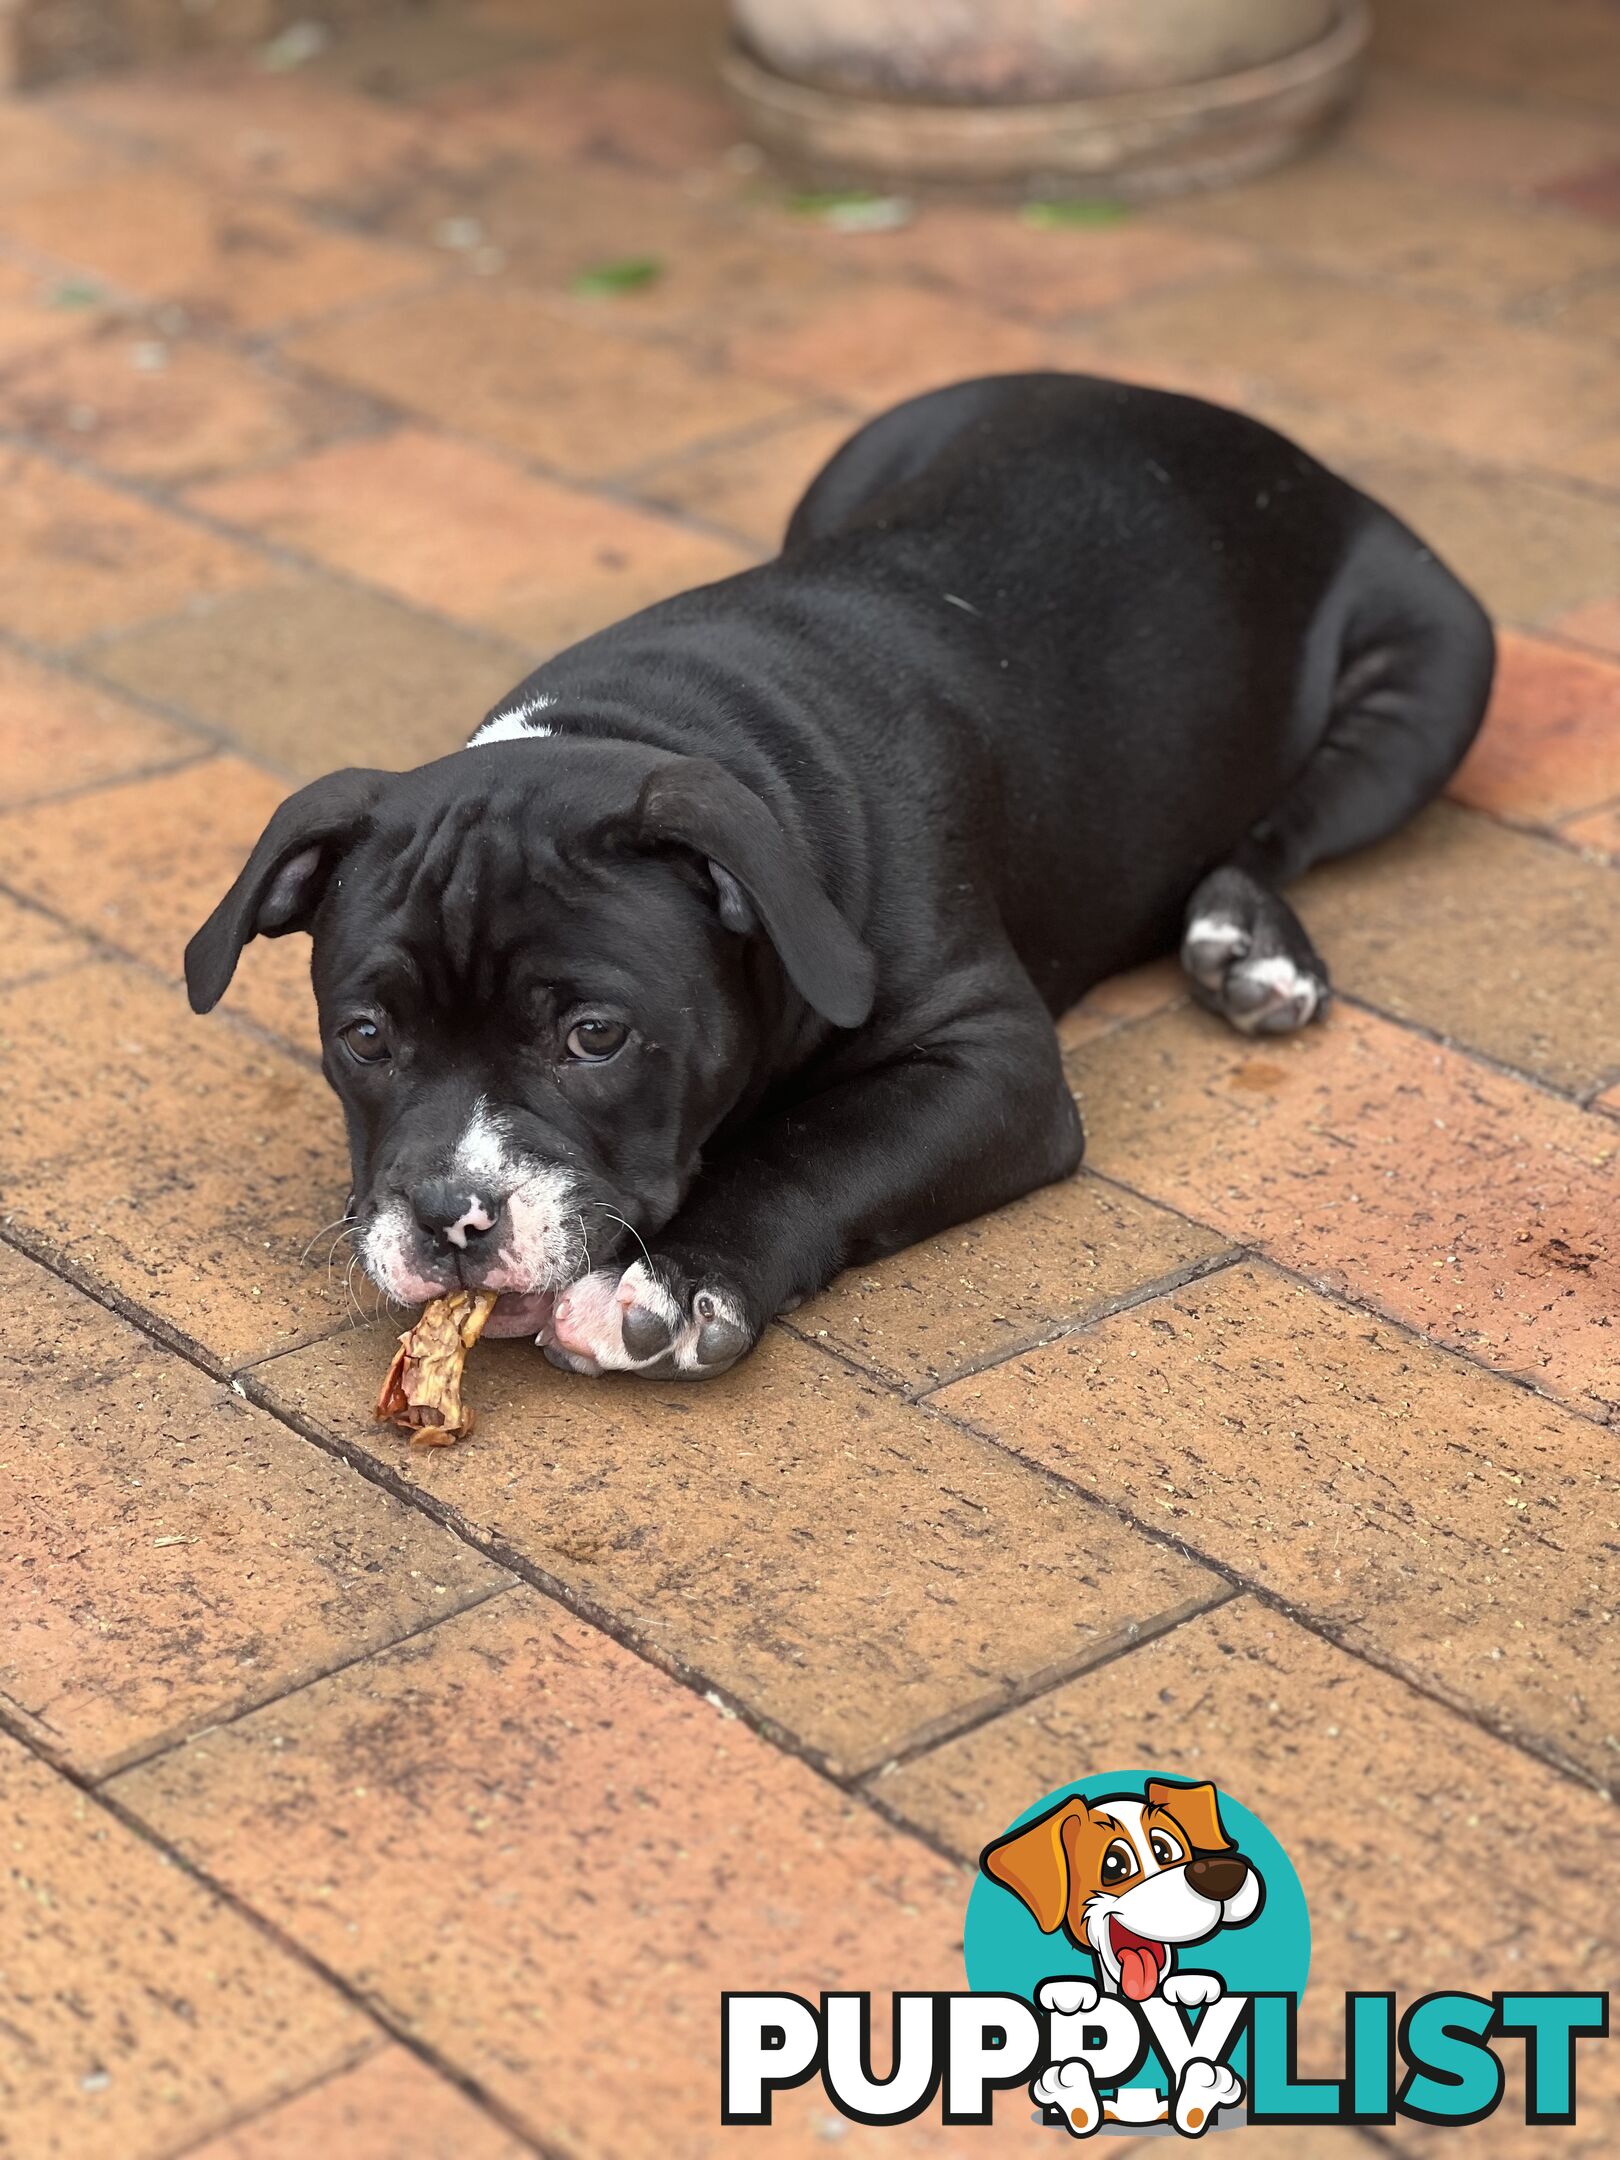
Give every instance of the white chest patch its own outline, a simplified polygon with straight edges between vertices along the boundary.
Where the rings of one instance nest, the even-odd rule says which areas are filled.
[[[550,737],[554,730],[539,718],[555,701],[546,695],[537,695],[523,700],[505,711],[498,712],[485,721],[469,740],[467,748],[520,739]]]

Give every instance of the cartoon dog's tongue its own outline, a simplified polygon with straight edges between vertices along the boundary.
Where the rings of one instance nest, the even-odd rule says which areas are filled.
[[[1145,2001],[1153,1994],[1166,1958],[1164,1946],[1139,1936],[1124,1926],[1116,1916],[1111,1919],[1113,1948],[1121,1969],[1121,1988],[1126,1997],[1134,2001]]]

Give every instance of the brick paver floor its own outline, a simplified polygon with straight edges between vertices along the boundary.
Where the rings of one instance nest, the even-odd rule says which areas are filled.
[[[6,1398],[0,1817],[12,1881],[0,1943],[0,2155],[73,2159],[680,2159],[714,2152],[720,1987],[955,1986],[970,1858],[1020,1807],[1087,1770],[1154,1762],[1212,1776],[1263,1813],[1300,1865],[1328,1988],[1620,1983],[1620,1297],[1620,14],[1603,0],[1391,0],[1366,98],[1340,139],[1298,169],[1220,196],[1041,228],[1010,208],[925,207],[895,230],[840,232],[764,174],[709,80],[702,0],[494,0],[360,32],[290,73],[216,60],[64,89],[0,112],[0,1294]],[[1304,1039],[1247,1045],[1189,1007],[1168,967],[1101,989],[1063,1028],[1092,1150],[1080,1179],[839,1283],[708,1388],[564,1378],[520,1344],[480,1352],[476,1441],[422,1453],[366,1416],[390,1336],[330,1243],[346,1189],[339,1120],[317,1074],[303,951],[255,946],[221,1015],[195,1021],[178,986],[180,947],[290,783],[343,761],[404,765],[451,747],[536,655],[663,592],[761,557],[800,484],[863,413],[935,380],[1025,364],[1096,366],[1227,396],[1294,432],[1406,512],[1483,592],[1507,631],[1495,715],[1444,807],[1305,895],[1342,997]],[[1009,2150],[1018,2137],[840,2127],[809,2087],[785,2104],[771,2152]],[[1481,2129],[1471,2149],[1510,2156],[1620,2149],[1620,2066],[1593,2055],[1579,2130]],[[1274,2159],[1425,2144],[1407,2129],[1244,2137]],[[581,273],[651,256],[663,274],[593,294]]]

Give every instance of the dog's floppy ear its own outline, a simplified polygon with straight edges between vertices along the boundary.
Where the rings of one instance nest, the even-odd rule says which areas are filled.
[[[336,859],[361,828],[388,774],[366,769],[345,769],[305,786],[277,807],[238,878],[188,944],[184,964],[190,1004],[196,1013],[211,1011],[228,988],[243,947],[257,935],[274,936],[308,927]]]
[[[636,810],[637,837],[642,843],[677,844],[705,857],[717,890],[721,921],[742,933],[761,926],[771,940],[793,985],[812,1007],[841,1028],[859,1027],[871,1012],[875,981],[874,959],[826,895],[802,846],[786,833],[761,798],[717,763],[703,758],[678,758],[656,768],[644,782]]]
[[[1028,1908],[1044,1933],[1052,1933],[1062,1924],[1068,1908],[1070,1888],[1069,1850],[1064,1828],[1069,1821],[1088,1812],[1085,1799],[1073,1795],[1043,1815],[986,1846],[979,1859],[982,1872],[1011,1891]]]
[[[1149,1780],[1144,1788],[1147,1804],[1164,1809],[1184,1828],[1196,1852],[1207,1853],[1235,1850],[1233,1842],[1226,1833],[1219,1814],[1216,1788],[1208,1782],[1185,1785],[1159,1780]]]

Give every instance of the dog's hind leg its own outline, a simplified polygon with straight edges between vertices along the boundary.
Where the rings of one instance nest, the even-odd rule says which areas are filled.
[[[1284,796],[1226,862],[1203,879],[1188,904],[1181,958],[1197,998],[1247,1034],[1289,1032],[1317,1017],[1329,997],[1328,974],[1303,925],[1278,889],[1316,864],[1354,851],[1394,833],[1439,792],[1461,761],[1484,716],[1494,666],[1494,640],[1488,619],[1470,593],[1396,520],[1380,512],[1361,542],[1367,559],[1346,570],[1335,685],[1327,728]]]

